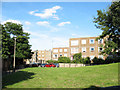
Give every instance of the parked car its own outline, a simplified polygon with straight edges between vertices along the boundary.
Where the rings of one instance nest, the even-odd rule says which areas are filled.
[[[55,67],[59,67],[59,63],[54,63],[53,64],[57,66]]]
[[[40,65],[42,66],[40,67],[45,67],[46,63],[44,63]]]
[[[37,63],[39,68],[40,67],[41,67],[42,64],[41,63]]]
[[[51,63],[50,64],[46,64],[45,67],[55,67],[57,66]]]
[[[30,63],[30,66],[33,67],[41,67],[41,63]]]

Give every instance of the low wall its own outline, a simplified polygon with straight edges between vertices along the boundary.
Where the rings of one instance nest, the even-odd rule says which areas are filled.
[[[91,66],[88,64],[83,64],[71,63],[59,63],[59,67],[78,67],[87,66]]]

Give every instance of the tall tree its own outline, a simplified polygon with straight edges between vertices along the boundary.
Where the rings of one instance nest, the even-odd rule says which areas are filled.
[[[108,10],[104,11],[106,10],[101,11],[103,10],[97,10],[97,16],[98,17],[94,18],[94,23],[96,23],[95,26],[103,31],[101,35],[96,39],[104,39],[105,43],[103,52],[101,53],[105,55],[111,55],[109,54],[116,55],[116,54],[119,55],[120,53],[120,1],[118,2],[112,2],[112,3]]]
[[[17,62],[22,63],[23,61],[23,59],[30,59],[32,55],[31,49],[31,45],[29,45],[29,43],[28,39],[30,38],[29,36],[30,34],[23,32],[23,29],[21,24],[11,23],[13,22],[8,22],[3,25],[1,25],[2,29],[2,53],[3,53],[2,55],[3,59],[6,58],[13,59],[14,47],[14,37],[11,37],[11,35],[15,35],[17,37],[16,40],[16,63],[19,63]]]

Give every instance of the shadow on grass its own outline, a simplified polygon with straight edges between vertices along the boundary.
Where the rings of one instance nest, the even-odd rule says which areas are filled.
[[[104,87],[91,86],[90,87],[81,89],[82,90],[120,90],[120,86],[116,86]]]
[[[31,76],[36,75],[34,73],[25,71],[19,71],[14,73],[13,73],[9,75],[3,77],[2,82],[2,88],[6,88],[7,85],[12,85],[19,82],[30,79],[34,78]]]

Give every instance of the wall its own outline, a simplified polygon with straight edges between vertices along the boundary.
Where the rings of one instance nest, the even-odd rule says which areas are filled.
[[[59,63],[59,67],[80,67],[87,66],[91,66],[88,64],[82,64],[70,63]]]

